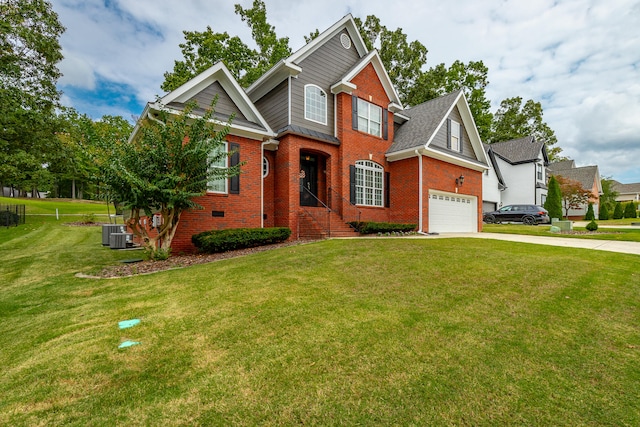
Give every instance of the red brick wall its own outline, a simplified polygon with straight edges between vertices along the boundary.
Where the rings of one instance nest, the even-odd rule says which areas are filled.
[[[204,209],[192,210],[183,213],[172,244],[172,253],[191,252],[196,249],[191,242],[191,236],[200,232],[215,229],[237,228],[248,227],[252,228],[261,226],[261,187],[262,165],[261,145],[260,141],[229,135],[226,141],[240,144],[240,161],[245,163],[241,168],[242,172],[240,176],[240,194],[223,194],[209,193],[194,200]],[[212,211],[224,212],[224,217],[212,217]],[[269,195],[269,188],[265,188],[265,194]],[[268,214],[268,218],[273,216]]]

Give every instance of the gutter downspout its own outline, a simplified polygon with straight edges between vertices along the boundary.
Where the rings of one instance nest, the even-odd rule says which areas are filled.
[[[264,179],[265,179],[263,167],[264,157],[264,149],[265,145],[271,141],[270,139],[261,143],[261,149],[260,168],[259,168],[261,176],[261,217],[260,215],[261,221],[261,228],[264,228]]]
[[[417,233],[423,235],[428,235],[423,230],[423,161],[422,156],[418,149],[414,151],[418,158],[419,172],[419,228]]]

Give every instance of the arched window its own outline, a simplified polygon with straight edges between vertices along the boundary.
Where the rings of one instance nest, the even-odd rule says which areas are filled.
[[[267,177],[269,173],[269,162],[266,156],[264,157],[263,158],[263,178]]]
[[[327,94],[318,86],[309,84],[305,86],[305,119],[327,125]]]
[[[367,160],[356,161],[356,181],[355,185],[356,193],[356,204],[369,206],[384,207],[384,170],[382,166],[374,162]]]

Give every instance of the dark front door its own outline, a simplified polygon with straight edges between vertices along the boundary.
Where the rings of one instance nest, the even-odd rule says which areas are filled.
[[[318,162],[317,156],[309,154],[303,154],[300,158],[300,186],[301,184],[300,193],[300,206],[317,206],[317,192],[318,182],[317,178]]]

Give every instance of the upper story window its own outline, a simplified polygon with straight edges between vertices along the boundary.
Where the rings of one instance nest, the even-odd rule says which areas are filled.
[[[320,87],[313,85],[305,85],[305,119],[320,123],[326,125],[327,123],[327,95]]]
[[[382,166],[371,161],[364,160],[362,161],[357,161],[355,165],[355,176],[356,204],[361,205],[383,207],[384,181],[384,171]]]
[[[382,108],[378,106],[358,98],[357,103],[358,130],[371,134],[375,136],[381,137],[382,133]]]
[[[537,180],[539,181],[543,181],[543,166],[540,164],[536,164]]]
[[[228,150],[227,142],[225,142],[216,148],[211,155],[213,159],[211,166],[212,169],[223,169],[227,168],[229,157],[227,154]],[[227,186],[228,180],[225,176],[218,178],[214,176],[207,182],[207,187],[210,192],[227,194],[228,190]]]
[[[462,129],[460,123],[450,119],[450,134],[449,147],[452,151],[461,152]]]

